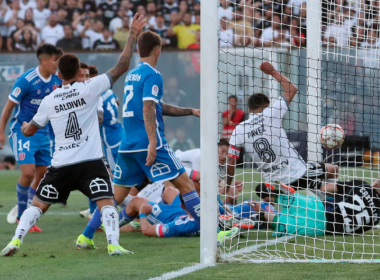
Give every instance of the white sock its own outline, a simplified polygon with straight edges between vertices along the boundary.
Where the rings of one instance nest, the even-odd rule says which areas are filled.
[[[105,227],[107,240],[108,244],[119,245],[118,241],[119,239],[119,217],[115,207],[108,205],[106,206],[105,206],[101,209],[102,219],[104,227]]]
[[[124,200],[123,202],[118,205],[122,208],[124,208],[128,206],[128,205],[132,200],[134,196],[130,195],[128,195]]]
[[[29,231],[36,223],[41,216],[43,214],[41,209],[37,207],[33,206],[31,206],[25,210],[21,217],[18,225],[15,232],[15,237],[14,235],[13,239],[18,238],[23,242],[23,239],[25,236]]]

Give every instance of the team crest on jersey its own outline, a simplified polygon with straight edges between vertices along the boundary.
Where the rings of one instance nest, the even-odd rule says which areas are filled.
[[[152,88],[152,95],[157,96],[159,91],[159,89],[157,85],[154,85]]]
[[[18,87],[16,87],[12,93],[12,94],[14,97],[18,97],[21,92],[21,89]]]
[[[40,94],[41,92],[41,90],[39,88],[37,91],[37,94]]]
[[[170,167],[166,164],[157,162],[156,164],[152,165],[151,170],[150,170],[153,177],[155,177],[170,173],[171,172]]]
[[[18,156],[19,156],[19,160],[24,160],[25,158],[25,153],[19,153]]]

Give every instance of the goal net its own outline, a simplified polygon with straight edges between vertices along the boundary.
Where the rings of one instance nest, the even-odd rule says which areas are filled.
[[[218,248],[218,261],[261,262],[307,262],[311,261],[332,262],[346,261],[359,262],[380,261],[379,230],[377,226],[380,201],[374,184],[380,177],[380,119],[379,26],[379,1],[258,0],[247,0],[234,1],[219,0],[217,26],[218,31],[217,70],[217,111],[218,133],[210,138],[215,143],[227,139],[235,146],[232,155],[241,154],[233,160],[223,161],[223,156],[219,157],[218,177],[220,198],[224,216],[219,219],[220,231],[239,228],[239,233],[231,239],[224,239]],[[320,129],[328,124],[341,125],[345,133],[345,141],[341,147],[331,150],[322,147],[320,139]],[[282,75],[267,74],[259,68],[266,60]],[[298,90],[293,99],[289,100],[289,83],[281,84],[286,76]],[[268,97],[270,104],[266,110],[263,97],[250,99],[251,95],[261,93]],[[231,166],[235,166],[231,186],[227,184]],[[294,195],[281,186],[280,181],[288,186],[292,185],[295,191]],[[202,17],[202,32],[208,32],[209,28],[205,27]],[[329,168],[336,166],[337,174]],[[260,202],[263,197],[269,204]],[[202,39],[203,44],[213,44]],[[310,165],[310,161],[322,163]],[[207,233],[202,228],[202,235]],[[245,121],[246,125],[238,124]]]

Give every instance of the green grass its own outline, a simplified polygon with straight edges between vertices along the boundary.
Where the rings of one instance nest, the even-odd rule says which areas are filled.
[[[99,250],[80,251],[75,248],[75,241],[88,222],[75,213],[87,208],[87,200],[81,193],[73,192],[66,207],[55,205],[39,220],[38,225],[43,229],[44,233],[32,233],[27,235],[19,253],[13,257],[0,259],[0,279],[146,279],[189,266],[199,262],[199,238],[175,238],[165,239],[144,237],[141,233],[121,233],[120,243],[135,254],[130,256],[114,257],[109,257],[106,250],[106,241],[104,233],[96,233],[94,238]],[[181,277],[178,279],[249,279],[253,278],[278,279],[378,279],[380,268],[378,264],[288,264],[219,264],[215,267],[204,269]],[[0,250],[8,243],[14,234],[15,225],[6,224],[6,214],[16,203],[15,185],[20,172],[0,171]],[[246,187],[244,199],[249,199],[252,186],[252,178],[245,174]],[[297,244],[306,244],[303,248],[310,248],[306,245],[313,245],[310,240],[303,240],[297,237]],[[287,251],[295,244],[294,240],[283,246],[288,246]],[[254,175],[254,181],[260,180],[258,175]],[[250,241],[258,234],[253,232]],[[68,215],[59,215],[55,213],[68,213]],[[258,233],[264,239],[265,233]],[[323,246],[321,241],[317,246]],[[375,242],[379,241],[377,236]]]

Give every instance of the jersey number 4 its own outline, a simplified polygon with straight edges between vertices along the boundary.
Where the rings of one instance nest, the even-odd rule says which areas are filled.
[[[80,139],[80,135],[82,134],[82,130],[80,129],[77,117],[75,112],[71,112],[69,115],[69,116],[66,128],[65,135],[66,138],[70,138],[73,137],[75,141],[81,140]]]

